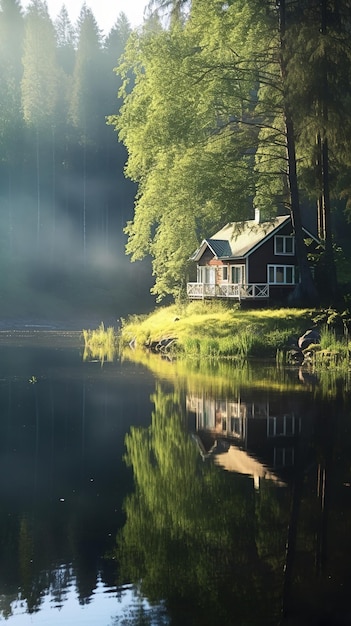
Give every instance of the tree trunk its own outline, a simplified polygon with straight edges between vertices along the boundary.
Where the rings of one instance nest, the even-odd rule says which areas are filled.
[[[334,297],[337,295],[337,279],[333,247],[332,239],[331,216],[330,194],[329,181],[329,153],[327,132],[328,116],[328,95],[329,89],[326,62],[325,56],[322,61],[322,96],[319,104],[322,118],[322,128],[318,135],[318,158],[317,167],[319,168],[318,175],[320,188],[319,209],[319,221],[320,225],[319,236],[324,245],[324,254],[322,272],[325,285],[325,292]],[[320,32],[322,37],[327,34],[327,0],[320,0]]]
[[[290,208],[295,238],[296,254],[298,262],[300,274],[300,280],[299,284],[295,290],[294,297],[297,303],[300,299],[302,304],[315,304],[318,298],[317,291],[313,279],[311,270],[307,256],[307,249],[304,240],[301,216],[297,176],[294,131],[292,121],[287,111],[285,111],[285,119],[286,137],[288,161],[288,179],[291,205]]]
[[[41,183],[40,178],[40,162],[39,139],[39,134],[38,123],[36,129],[36,175],[37,197],[37,251],[39,251],[40,230],[41,222],[41,191],[40,187]]]
[[[56,260],[55,258],[56,238],[56,146],[55,127],[56,126],[52,125],[52,212],[51,235],[50,260],[51,266],[53,266]]]
[[[322,160],[322,206],[324,229],[324,254],[325,276],[327,284],[327,293],[331,295],[334,299],[337,295],[337,279],[332,238],[331,213],[329,183],[329,159],[328,140],[326,136],[322,140],[321,152]]]
[[[322,183],[322,162],[321,139],[320,132],[318,132],[316,138],[316,174],[319,193],[317,200],[317,228],[318,236],[321,241],[325,241],[325,224],[323,206]]]
[[[310,266],[307,257],[307,249],[305,244],[303,235],[297,175],[295,140],[294,127],[288,101],[285,97],[284,108],[284,118],[286,138],[286,145],[288,169],[287,173],[290,198],[290,209],[295,237],[296,253],[300,274],[300,282],[293,295],[292,300],[299,304],[307,304],[311,305],[316,303],[318,299],[317,291],[314,283]],[[279,5],[280,52],[280,66],[283,84],[283,90],[287,79],[287,73],[284,55],[286,23],[286,15],[285,0],[280,0]]]

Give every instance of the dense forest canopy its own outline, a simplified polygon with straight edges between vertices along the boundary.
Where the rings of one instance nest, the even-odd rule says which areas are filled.
[[[349,252],[346,245],[349,234],[350,161],[351,121],[348,105],[350,101],[351,5],[350,0],[230,0],[226,2],[195,0],[151,0],[152,17],[140,31],[131,34],[118,69],[123,84],[120,93],[123,103],[118,115],[110,117],[128,151],[127,175],[139,186],[134,217],[125,228],[128,235],[127,251],[135,261],[151,254],[156,281],[152,292],[160,299],[170,293],[177,297],[191,273],[190,256],[202,239],[232,220],[250,219],[257,207],[267,219],[290,211],[294,225],[301,282],[300,295],[305,301],[316,302],[317,292],[308,264],[308,250],[302,236],[302,223],[315,226],[321,241],[318,273],[315,277],[320,299],[331,302],[338,297],[338,288],[349,281]]]
[[[0,0],[0,54],[1,74],[0,147],[0,208],[1,266],[0,289],[3,318],[34,319],[100,316],[118,317],[132,311],[148,310],[152,305],[149,289],[151,284],[149,264],[134,267],[125,256],[125,239],[123,227],[132,214],[136,187],[123,174],[126,154],[113,129],[106,124],[106,116],[115,111],[119,104],[117,97],[120,82],[113,70],[122,54],[132,29],[124,13],[116,15],[116,23],[104,38],[92,12],[84,3],[77,24],[72,24],[64,4],[55,22],[51,21],[45,0],[32,0],[24,12],[19,0]]]
[[[351,0],[231,0],[227,2],[195,0],[150,0],[148,17],[138,30],[132,30],[124,13],[119,14],[110,33],[103,37],[92,11],[84,3],[77,24],[72,24],[64,4],[54,24],[44,0],[32,0],[24,12],[19,0],[0,0],[0,45],[1,80],[0,143],[1,147],[0,178],[1,296],[3,317],[58,317],[105,312],[114,316],[151,309],[153,301],[149,293],[154,273],[153,295],[159,299],[182,294],[194,268],[188,259],[202,239],[230,221],[250,219],[256,207],[266,219],[291,211],[295,231],[303,296],[313,301],[316,291],[307,260],[308,251],[302,237],[301,223],[315,224],[322,243],[316,281],[319,295],[335,300],[340,286],[348,294],[350,277],[349,225],[351,183],[350,134]],[[144,262],[130,265],[124,247],[132,259]]]

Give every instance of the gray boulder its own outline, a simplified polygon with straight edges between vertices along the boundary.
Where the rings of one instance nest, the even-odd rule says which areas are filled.
[[[299,337],[298,342],[298,346],[301,350],[305,350],[307,348],[312,344],[319,344],[320,342],[320,333],[318,329],[308,329],[303,335]]]

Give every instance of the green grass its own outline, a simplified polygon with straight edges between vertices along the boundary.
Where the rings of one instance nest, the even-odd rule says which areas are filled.
[[[120,333],[117,337],[113,328],[105,329],[103,323],[97,330],[83,330],[85,346],[84,359],[98,359],[102,362],[114,360],[123,348],[131,344],[143,350],[164,339],[175,339],[170,348],[171,355],[195,360],[234,359],[241,362],[250,357],[275,359],[278,365],[284,365],[287,361],[289,349],[297,345],[297,339],[309,328],[313,327],[321,312],[310,309],[290,309],[286,308],[245,310],[220,303],[195,302],[184,305],[173,305],[156,309],[152,314],[140,316],[133,316],[123,321]],[[305,364],[319,370],[327,368],[349,369],[351,350],[347,335],[325,324],[322,328],[320,344],[310,347],[305,352]]]
[[[324,326],[321,331],[320,344],[310,347],[309,353],[310,352],[309,358],[313,367],[319,370],[324,369],[349,369],[350,365],[351,346],[347,335],[335,332],[336,330],[327,326]]]
[[[180,306],[176,304],[158,309],[148,316],[130,318],[122,322],[121,337],[122,345],[127,346],[132,340],[140,347],[146,346],[165,338],[177,338],[173,349],[179,355],[214,358],[223,357],[275,357],[277,350],[282,349],[297,340],[298,336],[311,326],[314,311],[305,309],[261,309],[245,310],[219,303],[196,302]]]
[[[103,323],[101,323],[98,329],[92,330],[83,330],[84,345],[85,345],[83,357],[84,360],[99,360],[102,364],[106,361],[112,362],[115,358],[118,352],[118,340],[116,336],[114,328],[112,327],[105,328]]]

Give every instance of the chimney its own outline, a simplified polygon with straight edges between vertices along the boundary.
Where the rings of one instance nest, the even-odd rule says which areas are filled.
[[[255,209],[255,216],[254,220],[256,224],[259,224],[260,222],[260,209],[256,208]]]

